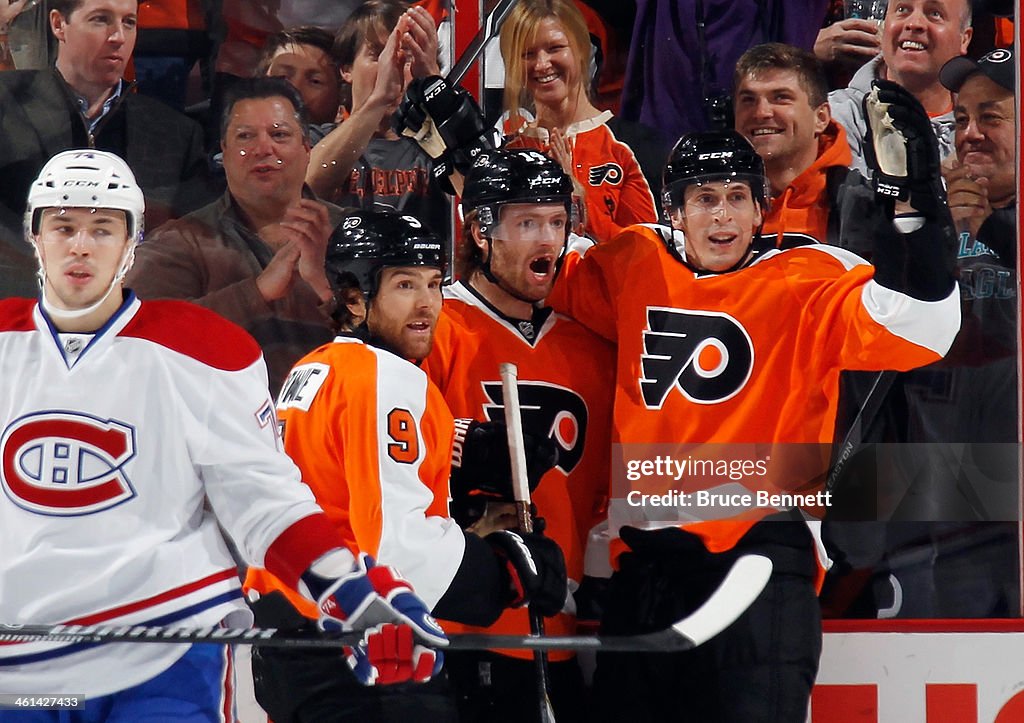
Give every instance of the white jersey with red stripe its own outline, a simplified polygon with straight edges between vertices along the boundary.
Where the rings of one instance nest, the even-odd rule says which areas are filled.
[[[294,465],[280,449],[261,351],[249,335],[212,313],[183,302],[139,302],[131,293],[116,314],[95,335],[59,335],[35,302],[15,299],[0,302],[0,376],[4,381],[0,412],[0,623],[13,624],[247,625],[251,618],[242,600],[236,566],[217,526],[218,519],[250,563],[263,564],[268,549],[288,528],[302,527],[320,512]],[[35,642],[0,644],[0,693],[61,692],[99,696],[137,685],[168,668],[187,651],[187,645],[89,645]]]

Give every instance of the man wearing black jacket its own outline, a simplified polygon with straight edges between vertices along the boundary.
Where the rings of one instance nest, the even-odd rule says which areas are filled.
[[[214,197],[202,151],[202,132],[198,124],[154,100],[131,92],[131,84],[121,78],[135,46],[138,0],[57,0],[50,3],[50,27],[59,44],[55,69],[32,71],[11,71],[0,74],[0,135],[6,140],[0,147],[0,239],[16,248],[22,243],[22,219],[28,187],[45,162],[56,153],[72,148],[95,148],[113,152],[128,160],[146,197],[148,219],[152,227],[204,204]]]

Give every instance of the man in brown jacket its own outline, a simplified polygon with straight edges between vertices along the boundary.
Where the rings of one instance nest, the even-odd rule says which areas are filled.
[[[178,220],[162,225],[137,250],[137,261],[127,282],[143,298],[185,298],[211,309],[245,328],[261,344],[268,364],[271,392],[276,394],[288,370],[302,355],[333,338],[331,315],[336,303],[323,270],[327,240],[345,212],[340,208],[318,200],[303,183],[310,154],[304,108],[297,92],[288,82],[277,78],[256,78],[240,82],[228,98],[221,121],[227,190],[222,198]]]

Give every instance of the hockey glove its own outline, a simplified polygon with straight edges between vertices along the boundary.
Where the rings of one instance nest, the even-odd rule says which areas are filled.
[[[567,577],[564,557],[560,548],[553,540],[534,533],[519,533],[506,530],[492,533],[485,538],[500,559],[504,562],[509,578],[510,589],[508,607],[517,607],[528,603],[532,609],[545,616],[553,616],[562,610],[567,598]]]
[[[482,112],[472,96],[460,86],[452,86],[439,76],[430,76],[420,79],[413,79],[407,89],[406,94],[393,119],[393,126],[397,133],[413,138],[428,155],[435,160],[435,177],[457,171],[465,175],[479,153],[494,147],[492,134],[485,126]]]
[[[453,504],[453,516],[464,528],[476,521],[483,512],[487,502],[515,502],[506,426],[500,422],[481,422],[471,419],[457,419],[455,423],[455,440],[453,444],[450,488]],[[558,463],[558,447],[550,438],[524,433],[524,442],[529,490],[534,491],[544,475]]]
[[[316,598],[320,614],[318,625],[322,630],[331,631],[366,630],[361,644],[346,650],[348,664],[361,683],[366,685],[407,680],[424,682],[440,671],[444,655],[430,648],[446,646],[448,638],[430,615],[426,606],[414,593],[408,582],[398,577],[390,567],[377,565],[372,557],[361,552],[352,571],[338,578],[327,578],[315,571],[316,563],[302,576],[302,580]]]
[[[864,96],[863,105],[868,129],[865,141],[866,162],[872,170],[873,185],[877,196],[891,209],[895,200],[905,201],[927,219],[936,219],[945,212],[946,197],[941,181],[938,142],[926,112],[916,98],[900,85],[887,80],[874,80],[871,91]]]

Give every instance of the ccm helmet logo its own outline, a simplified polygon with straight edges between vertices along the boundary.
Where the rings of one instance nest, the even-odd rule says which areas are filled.
[[[643,332],[643,351],[641,355],[642,377],[639,381],[646,408],[661,409],[671,390],[676,389],[687,399],[698,404],[714,404],[726,401],[737,394],[747,382],[752,372],[754,355],[750,337],[737,320],[724,313],[654,307],[647,307],[648,328]]]
[[[530,189],[539,186],[546,186],[561,184],[561,179],[556,177],[545,177],[535,178],[537,177],[529,179],[529,183]]]
[[[136,493],[125,472],[125,464],[135,456],[134,428],[114,420],[104,420],[80,413],[47,411],[24,416],[9,424],[0,439],[0,478],[5,494],[18,506],[28,511],[46,515],[69,516],[96,513],[113,507],[134,497]]]
[[[89,180],[73,180],[65,180],[62,185],[66,187],[98,187],[100,182]]]
[[[723,159],[730,158],[734,155],[732,151],[720,151],[718,152],[714,152],[698,154],[698,160],[702,160]]]

